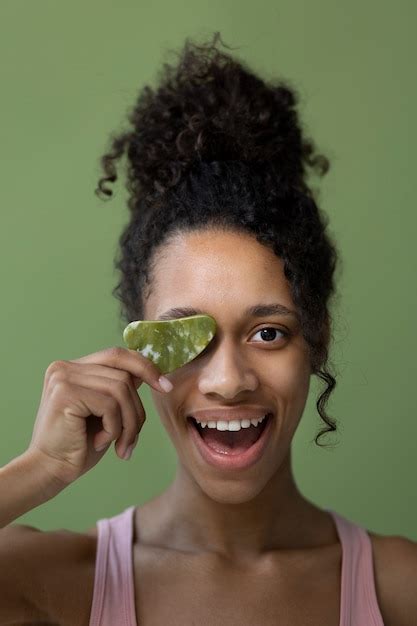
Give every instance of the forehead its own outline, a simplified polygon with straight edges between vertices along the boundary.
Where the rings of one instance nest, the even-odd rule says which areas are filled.
[[[282,259],[278,258],[272,250],[258,242],[255,237],[245,233],[214,231],[197,231],[176,236],[155,255],[152,288],[146,307],[150,316],[154,318],[170,307],[189,305],[213,310],[217,307],[246,307],[251,304],[267,300],[272,301],[276,300],[293,309],[290,287],[284,275]]]

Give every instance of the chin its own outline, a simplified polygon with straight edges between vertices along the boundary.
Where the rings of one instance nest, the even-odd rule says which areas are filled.
[[[220,504],[226,504],[235,505],[249,503],[259,496],[266,486],[269,481],[267,476],[263,481],[261,475],[257,474],[251,478],[244,479],[237,476],[233,479],[229,478],[221,477],[217,479],[209,479],[205,478],[199,481],[194,475],[194,478],[201,490],[209,499]]]

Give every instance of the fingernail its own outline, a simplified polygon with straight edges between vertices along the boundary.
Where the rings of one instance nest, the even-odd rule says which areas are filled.
[[[108,444],[109,443],[106,443],[101,446],[95,448],[96,451],[98,452],[103,450]]]
[[[134,446],[133,444],[127,448],[125,453],[123,457],[124,460],[129,460],[131,456]]]
[[[172,391],[173,387],[172,383],[165,377],[164,376],[160,376],[158,381],[163,390],[166,392]]]
[[[129,460],[131,456],[132,452],[136,445],[138,438],[139,434],[137,434],[134,441],[131,445],[127,447],[126,451],[123,457],[124,460]]]

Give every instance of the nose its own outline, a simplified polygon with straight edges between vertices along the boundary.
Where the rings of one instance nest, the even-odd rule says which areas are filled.
[[[252,392],[256,390],[259,383],[257,375],[236,348],[232,342],[225,339],[214,349],[211,352],[201,369],[199,376],[198,386],[201,393],[206,395],[214,394],[230,400],[242,392]]]

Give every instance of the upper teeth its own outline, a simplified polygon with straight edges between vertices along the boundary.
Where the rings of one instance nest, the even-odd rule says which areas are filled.
[[[260,418],[237,420],[233,420],[227,421],[221,420],[201,421],[195,418],[192,418],[204,428],[205,427],[216,429],[220,431],[238,431],[242,428],[248,428],[252,425],[256,427],[259,424],[268,416],[266,415]]]

